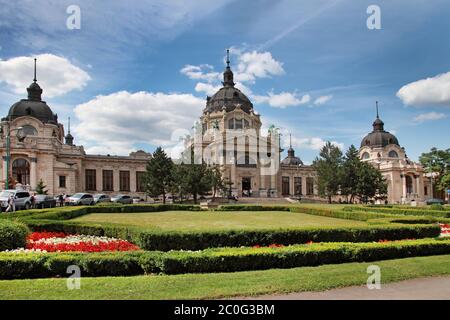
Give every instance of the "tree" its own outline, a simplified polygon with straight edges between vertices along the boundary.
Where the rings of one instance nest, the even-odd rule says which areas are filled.
[[[47,194],[48,192],[48,190],[45,190],[46,186],[43,181],[44,180],[40,179],[36,187],[36,193],[42,195]]]
[[[369,163],[365,162],[360,162],[358,169],[357,175],[356,194],[363,203],[367,203],[371,198],[385,199],[387,192],[387,185],[384,178],[379,170],[374,167]]]
[[[325,145],[321,150],[319,156],[314,160],[313,165],[317,173],[318,177],[318,189],[319,195],[328,198],[328,203],[331,203],[332,196],[336,195],[339,192],[342,173],[342,153],[339,148],[328,141]]]
[[[172,186],[173,182],[173,169],[174,165],[170,157],[167,156],[167,155],[161,147],[158,147],[153,154],[152,158],[148,161],[146,169],[145,185],[147,194],[153,197],[156,197],[162,195],[164,205],[166,202],[166,195]]]
[[[214,201],[217,191],[223,191],[227,186],[226,187],[226,182],[223,177],[222,173],[219,167],[217,166],[213,166],[215,167],[209,168],[210,180],[210,182],[212,190],[213,193],[212,198]]]
[[[180,185],[183,189],[185,193],[190,193],[193,197],[194,203],[197,203],[198,196],[206,193],[211,190],[212,185],[211,180],[211,175],[210,170],[205,163],[200,164],[182,164],[184,173],[183,177],[181,178]]]
[[[427,173],[436,173],[437,175],[435,178],[437,190],[444,191],[450,188],[450,149],[443,150],[439,150],[434,147],[427,153],[423,153],[419,158],[419,160],[422,165]]]
[[[357,194],[357,185],[359,177],[358,174],[360,170],[361,164],[361,160],[360,160],[358,151],[354,145],[351,145],[345,155],[343,164],[342,173],[341,190],[341,194],[348,196],[350,196],[349,202],[353,203],[354,198]]]

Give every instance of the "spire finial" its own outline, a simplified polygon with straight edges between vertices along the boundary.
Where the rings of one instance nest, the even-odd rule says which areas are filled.
[[[227,62],[227,67],[230,67],[230,62],[229,53],[229,49],[227,49],[227,59],[226,64]]]
[[[290,144],[290,148],[292,148],[292,142],[291,137],[291,133],[289,133]]]
[[[376,101],[376,112],[377,116],[376,114],[377,119],[379,119],[379,114],[378,105],[378,101]]]
[[[68,132],[70,135],[70,115],[68,118]]]
[[[34,77],[33,81],[36,82],[37,82],[36,71],[37,67],[36,64],[37,58],[34,58]]]

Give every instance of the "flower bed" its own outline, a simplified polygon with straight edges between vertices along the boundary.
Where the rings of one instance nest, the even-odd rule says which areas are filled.
[[[439,224],[441,228],[441,237],[450,237],[450,224],[445,224],[441,223]]]
[[[101,236],[79,235],[70,235],[60,232],[32,232],[27,238],[27,243],[25,249],[20,248],[12,251],[15,252],[28,252],[32,251],[37,252],[93,252],[116,251],[131,251],[140,250],[140,248],[133,244],[127,241],[119,239]]]

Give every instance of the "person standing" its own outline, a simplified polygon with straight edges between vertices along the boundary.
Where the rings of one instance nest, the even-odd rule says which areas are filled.
[[[6,210],[6,212],[15,212],[15,208],[14,195],[11,194],[8,199],[8,206]]]
[[[31,209],[35,209],[36,203],[36,193],[33,193],[30,198],[31,208]]]
[[[60,208],[61,207],[64,205],[64,201],[65,201],[64,197],[61,193],[58,198]]]

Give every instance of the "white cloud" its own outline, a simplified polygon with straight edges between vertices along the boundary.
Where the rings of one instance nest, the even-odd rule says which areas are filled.
[[[133,144],[149,144],[155,146],[161,145],[171,147],[175,144],[173,133],[183,129],[189,130],[200,115],[204,104],[204,100],[189,94],[173,94],[140,92],[132,93],[125,91],[120,91],[106,96],[102,95],[75,107],[75,114],[80,122],[74,127],[75,138],[80,140],[76,143],[85,145],[88,153],[104,153],[125,155],[134,150]]]
[[[214,72],[213,70],[213,66],[207,64],[203,64],[203,65],[196,66],[192,65],[185,65],[180,71],[181,73],[194,80],[203,80],[208,82],[212,82],[217,81],[221,78],[221,74],[218,72]]]
[[[231,48],[230,52],[232,56],[237,57],[237,66],[235,76],[236,81],[245,82],[254,82],[258,78],[266,78],[274,75],[276,76],[284,74],[283,64],[273,58],[271,52],[259,52],[255,51],[249,52],[245,52],[237,48]]]
[[[319,137],[299,138],[292,137],[292,144],[297,147],[300,148],[310,149],[315,150],[320,150],[326,143],[326,141]],[[338,147],[342,150],[344,149],[344,144],[336,141],[331,141],[332,144]]]
[[[450,106],[450,71],[433,77],[416,81],[408,84],[404,86],[397,92],[397,96],[402,100],[404,104],[416,106],[437,105]]]
[[[272,107],[279,108],[284,108],[292,106],[297,106],[305,104],[310,102],[311,98],[308,94],[301,96],[299,96],[295,93],[286,92],[282,92],[278,94],[272,93],[274,92],[269,92],[267,96],[252,96],[256,103],[266,103]]]
[[[196,92],[203,92],[210,96],[214,95],[221,87],[222,86],[216,86],[208,83],[204,83],[200,82],[196,84],[195,89]]]
[[[430,112],[428,113],[424,113],[417,116],[413,119],[415,121],[413,122],[418,122],[433,121],[442,119],[447,117],[444,113]]]
[[[88,73],[73,64],[65,58],[51,54],[41,54],[36,56],[37,60],[37,76],[38,82],[43,89],[43,95],[50,98],[63,95],[73,90],[81,90],[91,78]],[[22,95],[26,93],[26,89],[33,80],[34,57],[29,57],[21,56],[5,60],[0,60],[0,82],[4,82],[11,87],[12,91]]]
[[[315,99],[314,104],[315,105],[321,105],[326,103],[332,99],[332,95],[324,95],[326,96],[321,96]]]

